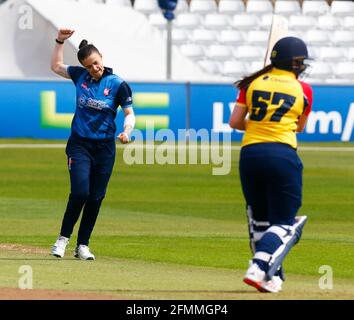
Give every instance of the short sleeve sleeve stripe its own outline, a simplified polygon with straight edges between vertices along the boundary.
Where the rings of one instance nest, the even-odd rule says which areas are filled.
[[[80,77],[85,70],[84,68],[77,66],[68,66],[67,71],[72,80],[75,84],[77,83]]]
[[[240,92],[239,90],[238,96],[236,100],[236,104],[240,106],[246,106],[246,90],[244,89],[240,89]]]
[[[304,114],[309,115],[312,109],[313,99],[313,95],[311,86],[305,82],[299,81],[302,87],[304,94]]]
[[[122,82],[117,92],[116,97],[116,104],[117,106],[121,106],[121,108],[127,108],[132,106],[133,102],[132,95],[132,91],[129,85],[124,81],[125,82]]]

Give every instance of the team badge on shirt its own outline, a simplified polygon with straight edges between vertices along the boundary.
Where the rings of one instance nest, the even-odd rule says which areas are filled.
[[[84,84],[83,82],[81,86],[83,87],[81,88],[88,89],[88,85],[84,82]]]
[[[104,95],[107,96],[109,95],[110,91],[108,88],[105,88],[104,91]]]

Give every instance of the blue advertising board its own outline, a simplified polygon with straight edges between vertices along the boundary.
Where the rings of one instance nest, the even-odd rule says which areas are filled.
[[[354,127],[354,86],[313,85],[313,110],[309,116],[305,131],[297,136],[299,141],[353,141],[354,137],[353,133]],[[207,128],[212,131],[220,133],[225,132],[229,132],[233,141],[239,141],[242,137],[242,133],[231,129],[228,125],[229,118],[231,114],[238,91],[231,85],[196,84],[192,84],[190,98],[191,109],[190,113],[191,127],[196,129]]]
[[[75,88],[70,81],[30,81],[0,81],[0,94],[3,98],[0,103],[1,118],[0,133],[0,138],[8,138],[21,137],[51,139],[65,139],[69,137],[71,123],[75,109]],[[186,105],[185,84],[156,83],[150,84],[130,83],[133,92],[134,108],[136,116],[136,129],[141,130],[144,139],[146,126],[153,126],[155,130],[162,129],[170,129],[177,133],[178,128],[184,128],[186,121]],[[118,112],[117,119],[117,131],[123,128],[123,117],[122,112]]]
[[[177,138],[179,129],[191,128],[197,130],[204,129],[211,133],[230,133],[233,141],[241,141],[242,133],[232,129],[227,125],[238,92],[231,84],[163,83],[130,83],[133,91],[134,108],[136,115],[136,128],[142,132],[142,138],[146,139],[146,129],[154,125],[154,130],[163,129],[170,129]],[[0,102],[1,119],[0,132],[0,138],[12,138],[21,137],[51,139],[66,139],[70,134],[70,127],[75,107],[75,88],[70,81],[9,81],[0,81],[0,94],[2,98]],[[299,141],[354,141],[354,86],[313,85],[314,98],[313,111],[309,117],[305,132],[298,135]],[[123,127],[123,112],[119,112],[117,118],[117,130]]]
[[[62,126],[52,126],[41,123],[41,105],[42,103],[41,94],[49,93],[53,93],[56,104],[54,107],[54,111],[59,114],[69,114],[74,111],[75,101],[75,88],[66,82],[49,82],[33,81],[29,82],[23,81],[0,81],[0,94],[3,98],[0,103],[1,114],[0,137],[4,138],[21,137],[36,138],[59,139],[67,138],[70,134],[68,127]]]

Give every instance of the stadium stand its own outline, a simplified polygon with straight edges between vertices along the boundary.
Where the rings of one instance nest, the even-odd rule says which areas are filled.
[[[213,13],[211,14],[207,14],[203,22],[203,27],[207,29],[216,30],[226,30],[229,28],[230,24],[230,18],[226,15],[225,15],[218,13]]]
[[[271,2],[262,0],[248,0],[246,12],[249,14],[256,14],[260,15],[270,13],[274,12],[273,11],[273,7]]]
[[[173,30],[172,31],[172,37],[173,43],[177,45],[180,44],[186,43],[189,39],[188,34],[185,30],[181,29],[175,29]]]
[[[152,13],[159,11],[159,7],[158,6],[157,1],[153,0],[135,0],[134,6],[135,10],[136,10],[145,14],[149,14]]]
[[[328,32],[321,30],[313,29],[309,29],[304,35],[304,39],[307,43],[308,45],[313,46],[324,46],[331,42]]]
[[[235,75],[240,75],[245,72],[252,72],[261,67],[265,52],[273,13],[282,14],[288,19],[290,35],[301,37],[307,42],[311,56],[316,60],[308,79],[321,83],[333,83],[336,79],[340,82],[347,80],[352,83],[353,79],[350,72],[354,57],[354,1],[326,0],[179,0],[173,25],[172,39],[174,51],[181,61],[185,58],[191,68],[196,68],[199,72],[192,72],[195,78],[197,73],[201,80],[234,80]],[[139,15],[139,24],[135,18],[130,26],[124,29],[134,29],[137,34],[142,33],[141,28],[149,26],[156,32],[152,38],[160,44],[158,46],[163,53],[167,35],[166,28],[167,24],[158,7],[157,0],[59,0],[63,2],[82,5],[87,8],[99,5],[109,7],[112,12],[127,9]],[[117,22],[113,18],[105,21],[104,25],[112,24],[113,28],[118,29]],[[343,71],[343,75],[339,75],[338,69],[343,70],[344,63],[349,63],[347,71]],[[50,15],[42,18],[57,21]],[[159,60],[160,65],[164,59],[162,53]],[[37,0],[28,0],[28,4]],[[77,43],[73,43],[72,52]],[[150,78],[148,73],[144,78]],[[7,2],[0,0],[0,4]],[[52,3],[60,1],[51,0]],[[116,36],[119,38],[118,30]],[[153,62],[158,60],[153,58]]]
[[[346,60],[346,58],[344,52],[345,51],[343,48],[331,47],[320,47],[316,56],[318,60],[325,62],[338,62]]]
[[[213,44],[210,46],[205,50],[207,58],[211,60],[214,60],[225,61],[231,57],[232,55],[232,50],[230,47],[223,45]]]
[[[315,26],[317,22],[317,20],[316,18],[312,16],[300,15],[291,15],[289,18],[289,26],[290,30],[295,30],[293,31],[300,30],[308,30]]]
[[[205,30],[207,29],[195,29],[197,30],[193,30],[193,32],[190,38],[190,40],[198,44],[202,44],[209,45],[213,44],[217,42],[217,35],[215,31]]]
[[[279,0],[275,1],[259,0],[238,1],[226,0],[214,1],[218,8],[217,13],[214,6],[209,3],[202,8],[200,1],[191,0],[189,12],[189,19],[200,20],[185,31],[194,35],[187,39],[188,44],[196,44],[200,46],[198,60],[203,49],[207,59],[198,64],[208,72],[214,74],[219,70],[221,74],[230,77],[240,74],[246,70],[251,73],[261,67],[267,43],[273,13],[278,13],[288,17],[290,34],[301,37],[308,43],[311,56],[318,62],[312,69],[314,74],[309,76],[309,79],[319,83],[334,82],[335,78],[342,82],[344,76],[338,77],[334,71],[336,65],[352,59],[354,52],[353,36],[350,31],[354,29],[354,19],[351,12],[352,4],[335,4],[335,8],[331,8],[331,1],[321,0],[305,0],[301,1],[293,0]],[[234,60],[242,64],[232,64],[226,53],[232,50]],[[205,29],[205,41],[195,35],[197,27],[199,35],[203,34],[202,30]],[[330,37],[328,30],[334,31]],[[236,67],[240,67],[240,72],[236,72]],[[189,1],[181,1],[188,5]],[[180,41],[177,46],[184,44]],[[213,58],[217,63],[212,63]],[[323,67],[324,63],[329,66]],[[181,26],[176,23],[177,28]],[[209,34],[208,30],[213,32]]]
[[[230,0],[220,0],[219,2],[218,9],[219,13],[224,14],[232,15],[242,13],[245,11],[245,5],[243,1],[239,0],[234,0],[236,1]]]
[[[249,31],[253,29],[257,30],[259,25],[259,19],[257,15],[253,15],[244,13],[245,14],[238,14],[234,15],[232,20],[231,25],[234,29],[239,30]]]
[[[289,21],[290,34],[301,37],[308,43],[311,56],[317,60],[312,69],[314,73],[309,79],[322,83],[326,82],[333,83],[336,77],[341,82],[346,76],[340,76],[334,73],[337,64],[352,61],[354,56],[354,45],[353,36],[350,31],[354,29],[354,23],[353,4],[349,1],[305,0],[301,1],[293,0],[279,0],[275,1],[261,0],[226,0],[212,1],[194,0],[190,1],[180,0],[179,7],[183,3],[184,12],[190,15],[179,18],[177,14],[176,28],[184,28],[185,32],[182,37],[178,36],[173,38],[175,46],[184,46],[182,51],[194,59],[207,58],[198,64],[207,72],[213,74],[220,73],[225,76],[232,77],[241,75],[245,71],[252,72],[261,67],[266,46],[273,13],[285,15]],[[228,54],[231,50],[234,60],[230,60]],[[329,36],[328,31],[335,31]],[[350,73],[345,72],[348,76],[348,82]],[[241,63],[231,63],[233,61]],[[239,72],[235,68],[240,68]]]
[[[217,5],[215,1],[213,0],[194,0],[190,3],[189,8],[189,9],[191,13],[202,14],[214,13],[217,12]]]
[[[221,71],[224,75],[236,78],[242,77],[244,75],[242,74],[248,73],[247,65],[239,61],[233,60],[229,61],[224,61],[224,62],[222,66]]]
[[[115,11],[112,6],[102,3],[85,5],[81,1],[65,0],[50,0],[46,1],[38,0],[9,0],[0,5],[0,34],[3,46],[8,49],[0,51],[0,58],[7,61],[5,66],[1,67],[0,74],[2,78],[58,78],[50,69],[50,59],[58,28],[65,26],[75,29],[75,34],[67,42],[64,48],[65,62],[71,65],[77,65],[77,48],[81,40],[85,38],[96,45],[102,53],[106,65],[111,67],[124,78],[131,81],[161,81],[166,80],[166,43],[161,32],[150,24],[148,18],[149,14],[146,8],[145,14],[129,6],[120,6],[114,5]],[[196,63],[181,53],[179,48],[173,47],[173,80],[181,81],[194,80],[210,81],[211,77]],[[33,26],[21,28],[18,24],[19,10],[20,6],[25,9],[29,6],[32,10]],[[211,78],[221,80],[223,75],[216,74]]]
[[[220,43],[225,45],[236,46],[240,45],[245,42],[245,37],[244,37],[242,32],[235,30],[222,30],[219,34],[219,39],[218,39]]]
[[[301,9],[300,4],[298,1],[294,0],[290,0],[288,1],[276,1],[275,4],[274,9],[274,13],[287,16],[301,13]]]
[[[317,28],[320,30],[328,31],[335,30],[339,28],[341,28],[340,21],[338,18],[333,16],[329,14],[325,14],[327,15],[320,16],[317,18],[318,20],[316,28]]]
[[[325,80],[333,77],[333,69],[329,63],[318,61],[311,63],[311,65],[310,76],[313,82],[321,82]]]
[[[131,7],[132,5],[131,1],[129,0],[106,0],[105,3],[105,4],[109,5],[113,5]]]
[[[342,30],[337,30],[331,35],[331,39],[332,43],[338,47],[339,46],[344,46],[353,47],[354,45],[354,35],[352,31]]]
[[[336,77],[343,79],[354,79],[354,63],[352,62],[342,62],[336,65],[336,69],[334,70]]]
[[[265,30],[269,32],[271,26],[273,15],[273,13],[268,13],[270,14],[265,14],[261,16],[261,21],[260,19],[259,25],[260,29]]]
[[[265,53],[265,47],[258,47],[247,45],[237,46],[233,51],[234,53],[234,57],[238,60],[243,60],[249,62],[255,61],[256,60],[260,60],[264,59]]]
[[[166,29],[167,21],[163,16],[161,13],[153,13],[149,15],[149,21],[151,25],[161,30],[165,30]]]
[[[335,16],[342,16],[340,17],[349,16],[353,16],[354,14],[354,2],[350,1],[346,1],[334,0],[331,4],[331,14]]]
[[[185,1],[178,1],[177,6],[175,11],[176,11],[177,13],[186,12],[189,10],[189,6],[187,2]]]
[[[201,67],[207,71],[207,72],[216,74],[220,72],[220,69],[221,67],[219,62],[208,60],[202,60],[197,63],[201,66]]]
[[[198,60],[204,58],[205,58],[205,53],[203,47],[199,45],[193,44],[185,44],[180,47],[181,52],[186,56],[192,59]]]
[[[354,47],[350,48],[347,50],[346,56],[346,60],[349,61],[354,61]]]
[[[326,0],[317,0],[319,1],[313,0],[304,0],[302,4],[302,14],[304,15],[319,16],[328,14],[330,7]]]

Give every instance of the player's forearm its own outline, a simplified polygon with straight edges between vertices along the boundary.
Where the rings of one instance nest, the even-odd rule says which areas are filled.
[[[124,132],[126,133],[130,136],[131,133],[134,128],[135,124],[135,116],[134,112],[132,108],[128,108],[128,110],[125,110],[124,128]]]
[[[124,131],[118,135],[118,137],[123,144],[128,143],[130,140],[131,133],[134,128],[135,124],[135,117],[133,109],[130,107],[122,110],[124,110],[125,119],[124,117]]]
[[[247,126],[247,119],[244,119],[243,121],[239,123],[236,127],[237,130],[245,131]]]
[[[297,123],[297,130],[295,131],[299,132],[303,132],[303,131],[305,128],[307,121],[308,118],[307,115],[303,114],[299,119]]]
[[[57,70],[59,66],[64,64],[63,59],[64,61],[64,50],[63,48],[64,46],[65,45],[56,43],[52,54],[51,63],[51,67],[52,71],[57,72]]]
[[[246,130],[247,122],[247,112],[248,114],[247,108],[236,105],[230,117],[229,122],[230,127],[234,129],[241,130]]]
[[[63,44],[56,43],[56,44],[53,51],[51,61],[51,70],[56,73],[56,74],[65,78],[70,79],[67,68],[63,61],[64,60],[63,55],[64,57],[63,50],[64,52],[63,45]]]

